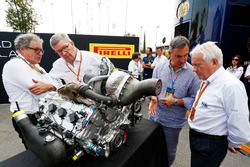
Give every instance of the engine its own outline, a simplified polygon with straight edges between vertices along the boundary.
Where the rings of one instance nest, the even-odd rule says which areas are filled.
[[[109,157],[112,150],[115,150],[121,146],[126,140],[126,129],[130,123],[128,117],[131,112],[131,106],[116,106],[108,107],[107,105],[95,103],[95,104],[87,103],[89,104],[81,104],[69,101],[64,99],[60,94],[56,93],[49,93],[45,98],[41,100],[40,104],[41,104],[39,113],[40,117],[38,121],[43,128],[43,130],[48,130],[52,134],[59,138],[63,141],[70,147],[74,147],[76,154],[80,154],[82,151],[86,152],[95,156],[102,156]]]
[[[22,112],[13,116],[23,133],[24,138],[28,146],[33,152],[50,166],[60,163],[70,157],[75,161],[86,153],[95,156],[102,156],[109,157],[113,152],[117,150],[126,142],[127,134],[127,129],[135,124],[137,120],[141,118],[141,114],[139,114],[140,107],[140,98],[145,96],[158,95],[161,89],[161,81],[156,79],[150,79],[142,81],[138,81],[128,74],[121,71],[114,71],[108,76],[92,79],[93,83],[84,84],[80,85],[75,83],[71,83],[59,89],[58,92],[52,92],[48,94],[40,100],[40,106],[37,115],[38,125],[32,126],[27,117]],[[33,131],[32,135],[27,131]],[[53,155],[53,162],[51,159]]]

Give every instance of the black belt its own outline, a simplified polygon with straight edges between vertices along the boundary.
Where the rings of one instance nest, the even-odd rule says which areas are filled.
[[[227,136],[224,136],[212,135],[199,132],[196,131],[192,129],[190,129],[190,135],[192,135],[194,137],[200,138],[204,138],[212,140],[227,140]]]

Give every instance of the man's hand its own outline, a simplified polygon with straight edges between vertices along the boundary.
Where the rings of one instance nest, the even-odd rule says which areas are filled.
[[[143,62],[142,64],[144,69],[145,68],[151,69],[151,63],[150,62],[146,64],[146,63]]]
[[[160,101],[167,106],[173,106],[175,102],[175,98],[171,96],[172,97],[166,98],[161,98]]]
[[[228,150],[232,153],[236,154],[238,152],[238,148],[230,147],[228,147]]]
[[[36,95],[39,95],[48,91],[52,91],[57,89],[51,84],[47,83],[46,83],[33,79],[31,80],[35,83],[33,85],[29,87],[30,92]]]
[[[148,113],[151,115],[155,115],[156,114],[157,104],[158,104],[156,96],[152,96],[151,99],[150,103],[149,104]]]
[[[245,75],[245,79],[250,80],[250,75],[246,76]]]

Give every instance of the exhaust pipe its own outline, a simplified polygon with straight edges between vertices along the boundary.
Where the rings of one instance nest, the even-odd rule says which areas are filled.
[[[123,83],[123,86],[118,86],[117,89],[121,88],[120,93],[119,91],[118,97],[114,95],[108,96],[101,95],[97,93],[90,89],[87,85],[83,85],[79,87],[79,92],[78,92],[80,96],[88,98],[98,102],[104,103],[108,105],[112,105],[119,104],[123,106],[129,105],[142,97],[147,96],[156,96],[161,93],[162,84],[161,80],[157,79],[147,79],[142,81],[138,81],[138,80],[131,77],[128,77],[126,81],[126,82]]]
[[[128,74],[122,71],[114,71],[108,78],[105,87],[106,88],[107,96],[98,93],[91,89],[88,85],[84,84],[80,85],[75,83],[70,83],[59,89],[58,88],[58,93],[71,100],[78,102],[80,101],[79,98],[88,98],[97,102],[103,103],[111,106],[118,104],[124,106],[128,105],[134,102],[144,96],[156,96],[160,94],[162,86],[161,80],[157,79],[148,79],[141,81],[139,81]]]
[[[75,102],[80,102],[84,100],[84,98],[88,98],[97,102],[103,103],[109,105],[115,104],[115,102],[111,97],[105,96],[96,92],[91,89],[90,88],[88,85],[84,84],[80,85],[76,83],[72,82],[73,83],[69,83],[62,87],[58,89],[58,93],[67,99],[72,100]]]
[[[144,96],[156,96],[160,94],[162,86],[162,84],[161,80],[157,79],[148,79],[141,81],[139,81],[133,78],[129,78],[123,87],[123,88],[120,93],[119,102],[119,104],[124,105],[122,106],[128,105],[134,102]]]
[[[81,97],[83,97],[91,99],[97,102],[103,103],[108,105],[112,105],[116,103],[111,97],[105,96],[98,93],[97,93],[91,89],[90,89],[88,85],[81,85],[79,89],[79,92],[78,92]]]

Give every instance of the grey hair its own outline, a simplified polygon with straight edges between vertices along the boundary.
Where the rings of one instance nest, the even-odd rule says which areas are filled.
[[[201,44],[196,45],[196,46],[190,53],[191,57],[197,54],[202,54],[203,58],[206,62],[210,62],[214,59],[217,59],[220,67],[221,66],[223,65],[223,54],[221,50],[216,44],[216,42],[209,41],[205,43],[204,43],[200,45]]]
[[[40,43],[43,44],[43,40],[37,35],[35,34],[29,33],[27,34],[21,34],[16,37],[14,41],[15,49],[18,50],[22,47],[24,47],[24,48],[28,47],[31,41],[35,41]]]
[[[57,33],[53,35],[50,39],[50,45],[52,49],[54,45],[55,46],[59,41],[64,40],[68,42],[72,41],[71,40],[67,34],[61,33]]]
[[[190,45],[189,41],[186,37],[182,36],[176,36],[175,38],[171,40],[169,47],[169,51],[171,52],[176,48],[184,48],[187,44],[188,48]]]

